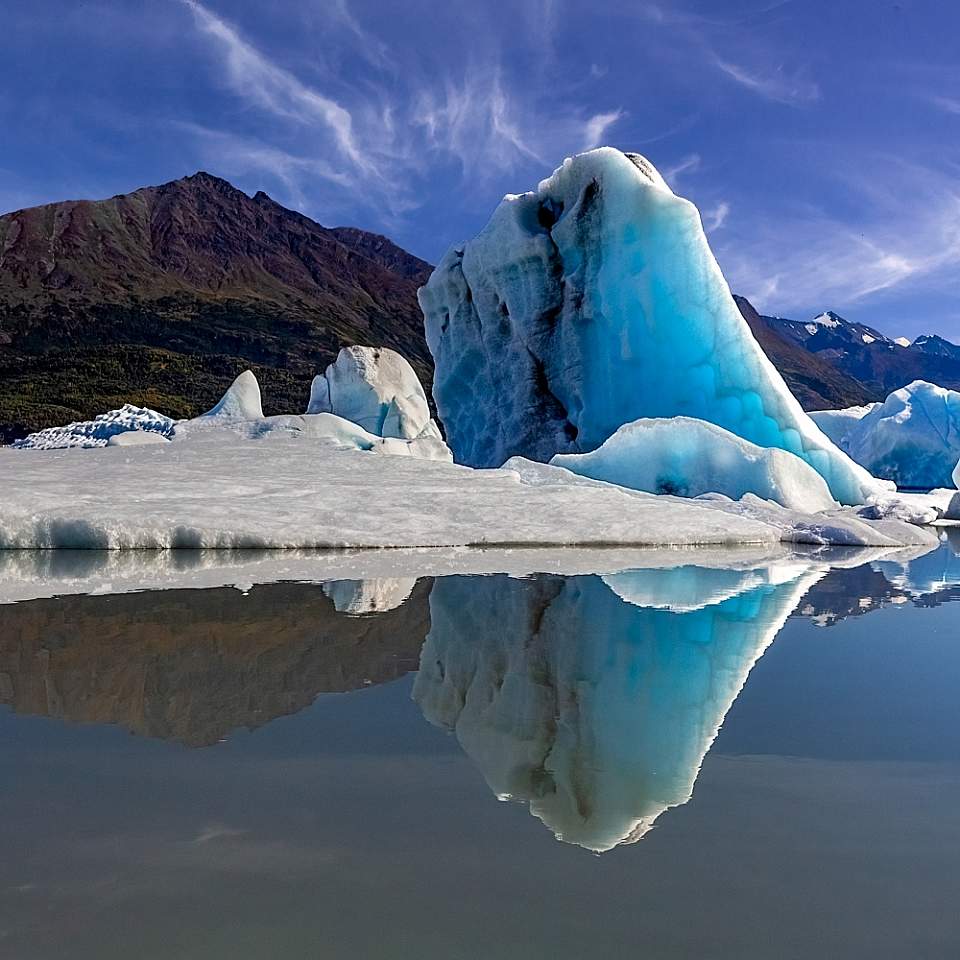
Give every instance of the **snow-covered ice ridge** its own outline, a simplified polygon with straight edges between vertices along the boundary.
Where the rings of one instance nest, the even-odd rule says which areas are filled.
[[[81,421],[39,431],[13,443],[12,447],[26,449],[59,449],[73,447],[90,448],[107,446],[111,439],[121,434],[134,431],[152,433],[164,438],[172,433],[176,421],[148,408],[125,404],[122,408],[102,414],[90,421]]]
[[[457,462],[494,467],[513,454],[546,461],[555,454],[591,452],[624,424],[642,418],[688,417],[711,422],[760,447],[781,447],[806,461],[825,478],[836,501],[858,505],[887,487],[839,450],[804,412],[750,332],[710,251],[696,206],[674,194],[651,163],[638,155],[603,147],[569,159],[533,192],[506,196],[478,237],[449,251],[419,294],[435,364],[434,398]]]

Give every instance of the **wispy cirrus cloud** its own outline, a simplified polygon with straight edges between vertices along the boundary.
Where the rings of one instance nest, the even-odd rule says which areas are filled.
[[[960,98],[950,97],[937,95],[930,98],[930,102],[939,109],[947,113],[955,115],[960,115]]]
[[[731,209],[730,204],[725,201],[721,201],[713,207],[704,211],[702,217],[704,228],[707,233],[711,233],[721,228],[726,221]]]
[[[663,177],[672,188],[676,187],[680,177],[684,174],[698,171],[700,169],[702,160],[698,153],[692,153],[685,156],[675,163],[661,167],[660,172]]]
[[[784,104],[797,104],[815,101],[820,98],[820,87],[816,82],[804,79],[801,74],[787,75],[779,68],[773,71],[759,72],[720,57],[715,57],[713,62],[719,71],[741,86],[767,99]]]
[[[192,12],[199,29],[215,42],[220,53],[225,71],[224,80],[236,93],[276,116],[302,124],[323,123],[329,128],[341,152],[358,168],[372,174],[377,174],[376,168],[356,143],[351,112],[336,101],[304,83],[290,72],[270,60],[241,36],[235,28],[196,0],[180,0]]]
[[[534,84],[523,87],[508,84],[495,45],[474,60],[428,77],[417,69],[397,70],[391,51],[375,40],[353,15],[345,0],[336,0],[328,10],[340,33],[352,36],[359,52],[375,46],[382,72],[372,65],[361,84],[350,85],[349,96],[335,95],[302,78],[249,41],[239,29],[200,0],[176,0],[190,11],[199,33],[210,42],[222,85],[252,108],[270,116],[281,127],[302,128],[306,134],[278,138],[299,147],[280,147],[197,124],[195,134],[208,143],[218,138],[235,166],[261,164],[285,184],[296,203],[304,199],[303,179],[314,175],[371,190],[387,201],[393,213],[410,208],[411,180],[427,175],[438,160],[455,160],[467,177],[480,178],[528,165],[541,172],[569,153],[596,144],[623,115],[623,110],[595,111],[566,109],[559,119],[543,117],[552,91]],[[554,30],[558,14],[558,0],[544,0],[530,24],[530,30]],[[324,155],[323,164],[313,157]]]
[[[622,109],[617,109],[609,112],[595,114],[588,118],[584,125],[583,150],[591,149],[601,145],[606,132],[624,116]]]
[[[749,237],[739,236],[718,249],[718,256],[733,288],[756,300],[761,307],[782,312],[843,307],[876,300],[921,283],[953,289],[960,260],[960,183],[943,171],[910,165],[891,157],[876,165],[883,174],[871,180],[860,166],[850,175],[848,185],[852,197],[858,190],[863,213],[854,220],[815,210],[800,210],[790,216],[772,216],[754,229]]]

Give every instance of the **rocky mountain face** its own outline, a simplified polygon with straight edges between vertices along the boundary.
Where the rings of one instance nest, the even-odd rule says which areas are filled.
[[[101,201],[68,201],[0,216],[0,442],[38,428],[89,417],[128,402],[150,406],[174,417],[192,416],[213,404],[241,369],[252,367],[263,385],[268,413],[304,409],[311,377],[333,360],[341,346],[355,343],[391,346],[408,358],[422,379],[429,381],[432,366],[415,293],[431,267],[383,237],[352,228],[329,229],[274,202],[262,191],[251,198],[217,176],[201,174]]]
[[[783,376],[787,384],[806,410],[833,409],[868,403],[876,398],[868,387],[839,369],[826,357],[822,357],[811,351],[792,332],[790,327],[785,328],[773,318],[760,315],[746,298],[735,296],[735,301],[761,347]]]
[[[892,339],[866,325],[851,322],[830,310],[807,322],[760,315],[745,298],[735,297],[741,311],[761,345],[807,410],[847,407],[885,399],[888,394],[916,380],[924,380],[952,389],[960,389],[960,348],[939,336],[921,336],[912,343]]]

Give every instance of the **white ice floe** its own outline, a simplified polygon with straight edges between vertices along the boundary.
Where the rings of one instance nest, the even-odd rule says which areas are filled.
[[[795,542],[822,544],[889,546],[926,543],[936,539],[932,531],[895,520],[868,521],[849,509],[806,515],[748,495],[740,501],[659,497],[575,475],[561,468],[517,459],[501,470],[479,470],[411,456],[384,457],[342,447],[330,439],[276,429],[251,442],[238,437],[234,429],[201,430],[162,445],[102,450],[88,457],[72,456],[70,451],[0,451],[0,548],[333,547],[393,547],[483,545],[675,545]]]
[[[50,450],[75,447],[84,448],[104,447],[115,437],[136,431],[166,437],[173,431],[175,421],[152,409],[126,404],[119,409],[102,414],[90,421],[76,422],[39,431],[13,443],[13,448]]]
[[[391,349],[359,346],[352,346],[341,349],[335,362],[328,366],[325,373],[314,378],[307,413],[332,413],[356,423],[371,434],[408,440],[427,436],[441,439],[441,433],[431,418],[426,396],[418,377],[406,359]]]
[[[883,403],[837,411],[822,411],[812,415],[824,431],[830,435],[857,461],[877,476],[895,481],[901,487],[946,487],[956,484],[952,474],[960,458],[960,393],[923,381],[914,381],[909,385],[891,393]]]
[[[668,419],[641,419],[622,426],[597,449],[586,454],[563,454],[553,457],[551,463],[586,476],[653,493],[693,497],[709,493],[719,493],[736,500],[749,492],[790,509],[813,513],[837,507],[825,480],[805,461],[783,449],[757,446],[714,424],[685,417]]]
[[[885,487],[837,448],[805,413],[752,336],[711,253],[695,205],[674,195],[655,168],[641,156],[604,147],[569,159],[533,192],[505,198],[476,239],[449,251],[419,294],[436,368],[434,394],[449,443],[458,462],[492,467],[517,454],[544,462],[555,454],[592,451],[625,423],[641,418],[668,418],[680,415],[710,421],[759,446],[783,448],[807,461],[826,479],[835,500],[858,505]]]

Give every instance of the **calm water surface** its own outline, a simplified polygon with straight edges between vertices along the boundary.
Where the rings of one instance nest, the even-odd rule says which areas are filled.
[[[883,561],[832,569],[803,561],[722,569],[687,555],[674,567],[592,576],[469,576],[165,591],[40,599],[0,607],[0,957],[12,960],[226,958],[933,958],[960,957],[960,603],[960,557],[949,544],[910,562]]]

